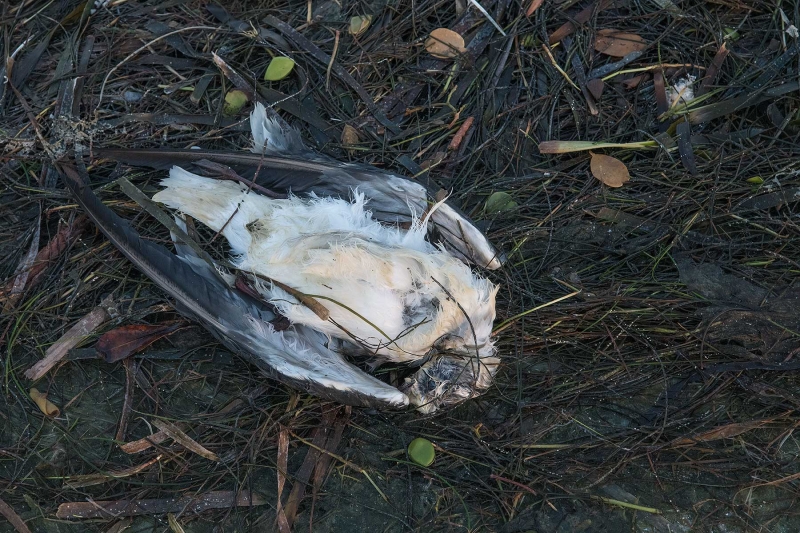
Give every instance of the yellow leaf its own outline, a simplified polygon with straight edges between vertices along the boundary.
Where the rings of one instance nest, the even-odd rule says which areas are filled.
[[[630,175],[628,169],[622,161],[613,157],[601,154],[597,154],[590,152],[591,156],[591,161],[590,166],[592,174],[598,179],[610,187],[620,187],[626,182],[630,180]]]
[[[425,42],[425,49],[433,56],[442,59],[454,58],[465,51],[463,37],[459,34],[446,28],[437,28],[431,32],[430,36]]]
[[[355,16],[350,19],[349,32],[351,35],[356,36],[361,35],[369,26],[372,20],[372,15],[364,15],[360,16]]]
[[[56,417],[60,415],[60,409],[54,404],[47,399],[47,394],[42,393],[35,388],[31,388],[29,392],[30,397],[36,404],[42,413],[49,417]]]
[[[295,64],[294,60],[288,57],[282,56],[278,56],[271,59],[264,76],[264,81],[279,81],[287,77],[291,72]]]
[[[638,35],[611,29],[598,30],[595,41],[595,50],[606,55],[617,57],[623,57],[632,52],[644,50],[648,45],[644,39]]]
[[[223,108],[223,115],[230,117],[237,115],[248,101],[247,95],[242,91],[237,89],[229,90],[225,97]]]

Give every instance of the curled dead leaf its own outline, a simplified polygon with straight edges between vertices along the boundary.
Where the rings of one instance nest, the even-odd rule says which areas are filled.
[[[341,138],[341,143],[343,147],[347,148],[348,153],[352,154],[355,152],[352,148],[360,142],[358,130],[349,124],[345,124],[342,131]]]
[[[632,52],[644,50],[648,45],[646,41],[640,36],[633,33],[619,31],[612,29],[602,29],[597,32],[594,46],[596,51],[614,57],[623,57]]]
[[[432,56],[442,59],[449,59],[457,56],[465,51],[465,43],[463,37],[456,32],[446,28],[438,28],[433,30],[428,38],[425,42],[425,48]]]
[[[590,152],[591,156],[590,168],[593,175],[602,182],[610,187],[620,187],[626,182],[630,180],[630,175],[628,170],[624,163],[618,159],[610,156]]]
[[[47,399],[47,393],[42,393],[35,388],[31,388],[29,392],[29,396],[35,403],[42,413],[49,417],[56,417],[60,415],[60,409],[54,404]]]

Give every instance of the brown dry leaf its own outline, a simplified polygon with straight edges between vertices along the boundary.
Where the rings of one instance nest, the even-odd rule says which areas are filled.
[[[622,83],[626,89],[632,89],[638,86],[642,81],[646,80],[649,76],[646,74],[641,74],[622,81]]]
[[[543,3],[543,0],[532,0],[531,4],[530,4],[525,13],[526,17],[530,17],[534,12],[540,8]]]
[[[454,58],[465,51],[465,43],[463,37],[454,31],[446,28],[437,28],[431,32],[430,36],[425,42],[425,48],[431,55],[437,58],[444,59]]]
[[[361,141],[357,130],[352,126],[346,123],[343,128],[341,138],[341,142],[343,146],[352,146],[357,144]]]
[[[124,359],[146,348],[156,341],[174,332],[179,328],[181,324],[173,324],[169,325],[129,325],[116,328],[107,332],[100,337],[94,348],[105,358],[106,362],[111,363]]]
[[[623,57],[632,52],[644,50],[648,46],[645,40],[638,35],[631,33],[610,29],[598,30],[596,37],[594,46],[596,51],[610,56],[619,57]]]
[[[630,175],[628,170],[624,163],[618,159],[610,156],[590,152],[591,156],[591,161],[590,166],[592,174],[598,179],[610,187],[620,187],[626,182],[630,180]]]
[[[29,392],[30,396],[42,413],[49,417],[56,417],[60,415],[60,409],[54,404],[47,399],[47,393],[42,393],[35,388],[31,388]]]

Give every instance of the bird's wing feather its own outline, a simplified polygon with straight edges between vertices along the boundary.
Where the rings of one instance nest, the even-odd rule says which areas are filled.
[[[274,151],[266,154],[185,149],[120,149],[105,148],[93,150],[99,157],[113,159],[127,164],[167,170],[176,165],[192,171],[191,164],[204,159],[228,166],[244,178],[276,192],[291,192],[297,195],[333,196],[349,199],[356,188],[369,199],[368,206],[376,220],[388,223],[408,222],[413,217],[420,217],[428,207],[428,201],[436,195],[420,184],[406,178],[371,167],[337,162],[326,158],[318,159],[277,156]],[[432,214],[431,219],[439,230],[445,243],[458,257],[490,269],[500,268],[502,260],[493,246],[469,218],[452,205],[445,204]]]
[[[186,261],[159,245],[142,239],[130,225],[101,202],[78,171],[71,166],[61,165],[66,184],[79,204],[111,242],[150,279],[174,298],[179,311],[196,319],[228,347],[246,356],[269,375],[289,385],[318,396],[345,404],[389,408],[407,406],[408,398],[396,389],[364,373],[321,344],[319,334],[300,327],[276,333],[267,322],[275,316],[269,308],[250,298],[231,289],[212,273],[211,267],[196,261]],[[207,268],[208,272],[200,273],[199,268]]]

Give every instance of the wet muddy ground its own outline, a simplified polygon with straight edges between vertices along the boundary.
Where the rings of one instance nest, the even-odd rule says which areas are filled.
[[[0,97],[0,428],[0,532],[279,531],[279,513],[299,532],[481,531],[514,532],[798,532],[798,426],[800,351],[800,193],[797,6],[757,1],[729,2],[481,2],[507,36],[479,11],[458,1],[370,2],[226,2],[223,10],[198,2],[115,1],[90,15],[80,2],[32,0],[0,7],[3,56],[12,73]],[[349,408],[313,399],[266,378],[253,366],[173,311],[168,299],[136,270],[88,223],[63,187],[53,162],[82,145],[93,185],[104,201],[150,239],[165,240],[167,232],[118,188],[122,175],[150,196],[163,173],[92,157],[96,147],[248,149],[248,103],[238,114],[222,115],[224,95],[237,84],[213,63],[212,51],[241,72],[246,83],[300,130],[307,144],[333,157],[403,172],[446,192],[509,257],[505,267],[488,275],[502,287],[498,295],[498,347],[503,363],[495,384],[484,396],[432,416]],[[118,327],[176,325],[180,329],[127,359],[108,363],[97,356],[97,337]],[[114,303],[109,315],[43,377],[32,381],[24,373],[109,295]],[[432,59],[424,44],[431,31],[442,26],[465,36],[465,51],[453,59]],[[591,167],[592,152],[617,158],[631,175],[621,188],[608,187]],[[412,463],[404,451],[416,436],[435,443],[438,459],[428,468]],[[273,55],[293,57],[297,70],[283,81],[265,82],[264,72]],[[697,100],[663,108],[670,89],[691,74]],[[555,154],[541,148],[545,141],[596,141],[615,145]],[[31,398],[32,387],[45,394],[59,412],[48,417]],[[363,32],[351,31],[353,17],[373,14]],[[626,53],[623,60],[596,43],[610,39]],[[117,502],[113,512],[98,513],[95,502]],[[378,375],[395,381],[403,370],[390,367]],[[64,98],[79,86],[74,106]],[[170,433],[153,444],[138,440]]]

